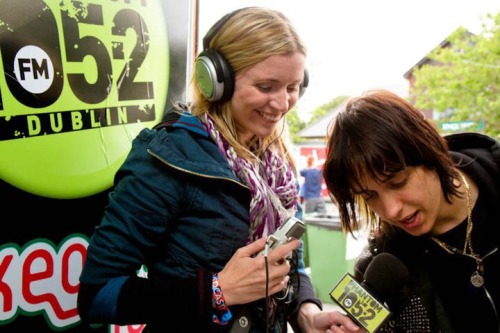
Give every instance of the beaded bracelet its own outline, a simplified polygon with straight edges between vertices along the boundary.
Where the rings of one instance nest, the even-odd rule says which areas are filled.
[[[213,313],[212,319],[215,324],[225,325],[232,319],[232,315],[230,311],[225,302],[224,296],[219,285],[218,273],[214,273],[212,279],[212,297],[218,313],[219,311],[219,315]]]

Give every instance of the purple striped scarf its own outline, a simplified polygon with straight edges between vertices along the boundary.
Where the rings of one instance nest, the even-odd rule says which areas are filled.
[[[214,121],[205,113],[200,120],[225,157],[232,168],[236,176],[240,178],[250,189],[251,193],[250,214],[250,227],[248,239],[248,243],[271,234],[287,219],[295,214],[297,201],[297,188],[296,179],[287,160],[283,158],[273,151],[271,147],[266,150],[262,159],[258,162],[251,162],[237,156],[233,148],[214,126]]]

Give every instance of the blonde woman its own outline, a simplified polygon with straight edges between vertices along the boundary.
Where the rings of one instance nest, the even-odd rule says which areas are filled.
[[[266,248],[266,241],[283,223],[300,213],[297,203],[297,185],[295,164],[289,152],[285,116],[297,102],[307,85],[306,49],[289,20],[278,11],[250,6],[228,14],[215,23],[204,38],[204,48],[196,60],[193,101],[188,104],[178,103],[154,129],[144,129],[134,141],[130,154],[116,175],[115,185],[101,223],[91,238],[80,282],[78,308],[84,323],[146,324],[145,332],[286,332],[288,321],[299,332],[355,332],[359,329],[350,319],[337,312],[321,312],[321,302],[314,295],[310,279],[304,271],[301,241],[295,240],[263,255],[257,254]],[[148,278],[138,277],[136,272],[143,266],[147,268]]]

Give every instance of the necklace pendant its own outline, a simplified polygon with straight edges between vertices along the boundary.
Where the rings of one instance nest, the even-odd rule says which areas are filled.
[[[475,271],[471,276],[470,281],[473,286],[477,288],[479,288],[483,286],[484,284],[484,277],[477,271]]]

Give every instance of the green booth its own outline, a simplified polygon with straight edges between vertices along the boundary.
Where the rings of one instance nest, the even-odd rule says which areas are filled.
[[[306,231],[303,238],[304,242],[304,253],[306,266],[309,267],[312,283],[318,297],[325,303],[333,303],[329,295],[330,292],[333,288],[347,272],[352,273],[355,260],[355,258],[347,258],[348,236],[341,230],[340,223],[338,216],[322,215],[324,216],[312,215],[307,215],[303,217],[306,224]]]

